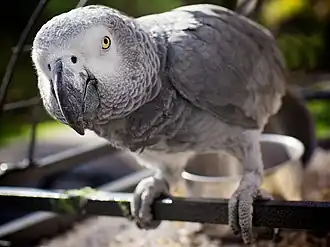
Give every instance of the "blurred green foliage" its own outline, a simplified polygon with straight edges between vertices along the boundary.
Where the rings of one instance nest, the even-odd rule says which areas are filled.
[[[299,69],[303,68],[307,70],[311,70],[317,67],[319,62],[319,58],[323,53],[325,49],[324,43],[322,37],[320,33],[313,33],[309,35],[299,33],[295,35],[289,34],[281,34],[277,39],[279,47],[280,47],[286,59],[287,64],[289,68],[293,70],[295,69]]]
[[[313,112],[317,122],[317,133],[316,133],[318,137],[329,137],[330,135],[330,127],[329,129],[330,121],[330,116],[329,112],[330,106],[330,102],[328,101],[321,101],[323,102],[317,101],[312,101],[314,102],[309,102],[308,106],[311,112]]]
[[[261,23],[276,33],[278,43],[285,56],[289,70],[300,70],[313,71],[330,69],[330,61],[329,57],[330,51],[330,0],[265,0],[266,2],[259,17]],[[3,76],[8,61],[11,55],[12,50],[38,1],[34,0],[25,1],[11,0],[5,0],[3,13],[0,17],[1,32],[0,45],[0,75]],[[233,6],[236,1],[226,0],[159,0],[155,1],[145,0],[91,0],[87,4],[103,4],[115,8],[135,17],[142,16],[147,14],[163,12],[182,5],[200,3],[209,3],[227,6]],[[29,46],[26,51],[21,57],[18,64],[8,93],[7,102],[11,102],[32,97],[37,95],[36,79],[30,57]],[[0,119],[0,139],[10,136],[25,133],[27,124],[31,121],[31,110],[21,110],[13,112],[6,112]],[[28,43],[31,44],[35,33],[51,17],[74,8],[78,1],[68,0],[51,0],[34,29]],[[330,125],[330,113],[325,109],[329,108],[329,104],[312,103],[310,108],[316,116],[321,130]],[[39,117],[46,121],[52,120],[43,110]],[[319,132],[323,134],[328,131]]]

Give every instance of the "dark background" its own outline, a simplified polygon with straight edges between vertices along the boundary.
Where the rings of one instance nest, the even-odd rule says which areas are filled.
[[[303,0],[266,0],[265,4],[257,18],[259,22],[276,33],[278,43],[285,56],[288,67],[293,74],[291,84],[299,84],[301,80],[294,80],[296,72],[308,85],[315,84],[314,75],[330,73],[330,0],[317,0],[313,1]],[[49,2],[45,10],[35,26],[24,52],[20,58],[6,99],[6,103],[38,96],[36,78],[30,57],[30,45],[35,34],[42,24],[55,15],[74,8],[78,1],[68,0],[54,0]],[[6,67],[16,43],[38,1],[34,0],[25,1],[21,0],[4,0],[0,17],[0,28],[1,32],[0,45],[0,76],[3,77]],[[166,11],[178,6],[196,3],[211,3],[230,7],[235,5],[235,1],[215,0],[211,1],[191,0],[105,0],[101,1],[89,1],[88,4],[103,4],[120,10],[132,16],[136,17],[152,13]],[[4,113],[0,120],[0,143],[4,144],[13,138],[25,136],[29,130],[27,126],[31,120],[31,109],[22,109]],[[317,134],[322,137],[330,135],[330,119],[329,102],[312,102],[307,104],[317,122]],[[38,117],[47,125],[53,120],[42,110],[38,110]],[[324,83],[321,87],[327,87],[328,83]],[[45,129],[51,130],[47,126]]]

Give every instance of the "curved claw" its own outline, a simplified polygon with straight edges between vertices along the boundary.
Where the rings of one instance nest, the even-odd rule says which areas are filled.
[[[137,226],[141,229],[154,229],[158,227],[161,222],[153,219],[151,207],[154,200],[159,198],[162,195],[169,195],[169,186],[167,182],[164,178],[155,176],[153,177],[149,177],[141,181],[137,186],[134,193],[133,200],[131,203],[131,212],[133,216]]]

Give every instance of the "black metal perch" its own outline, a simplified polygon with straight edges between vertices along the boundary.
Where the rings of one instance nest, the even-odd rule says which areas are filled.
[[[119,217],[127,217],[129,212],[129,203],[132,198],[132,194],[128,193],[109,193],[101,191],[94,191],[81,197],[59,192],[34,189],[1,187],[0,192],[0,209],[9,207],[21,211],[50,211],[58,213],[64,213],[57,205],[67,205],[67,208],[75,208],[74,213],[81,212],[86,215],[99,215]],[[330,230],[330,202],[292,201],[271,201],[269,202],[256,202],[254,206],[254,226],[308,230]],[[153,207],[155,219],[159,220],[174,221],[184,221],[219,224],[227,224],[228,213],[227,208],[228,200],[224,199],[211,199],[171,197],[160,199],[155,202]],[[82,200],[76,200],[83,197],[86,202],[82,205],[80,204]],[[69,210],[65,210],[66,215]]]

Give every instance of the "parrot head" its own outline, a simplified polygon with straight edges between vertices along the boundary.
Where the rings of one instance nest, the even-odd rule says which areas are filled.
[[[105,124],[113,119],[123,118],[153,98],[158,91],[154,89],[158,83],[157,76],[159,68],[159,59],[157,55],[156,46],[148,33],[139,28],[133,19],[113,9],[102,6],[93,5],[77,8],[54,17],[41,27],[34,39],[31,55],[38,79],[39,92],[46,110],[54,118],[61,122],[70,126],[80,135],[84,135],[86,128],[90,128],[95,124]]]

